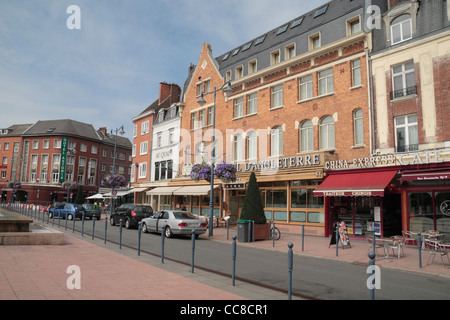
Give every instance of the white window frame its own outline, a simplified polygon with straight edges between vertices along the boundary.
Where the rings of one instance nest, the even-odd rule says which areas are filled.
[[[283,107],[283,84],[281,84],[271,87],[271,109],[279,108]]]
[[[392,20],[392,22],[393,22],[397,19],[404,17],[405,18],[397,22],[396,23],[391,23],[390,29],[391,33],[391,44],[393,45],[412,39],[413,30],[412,25],[412,20],[411,15],[406,13],[406,14],[401,15]],[[399,36],[399,40],[395,42],[394,32],[394,28],[398,28]],[[404,34],[406,29],[404,28],[409,28],[409,36],[408,36]],[[410,16],[407,19],[406,16]]]

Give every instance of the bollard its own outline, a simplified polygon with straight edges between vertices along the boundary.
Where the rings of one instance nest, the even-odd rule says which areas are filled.
[[[107,222],[108,218],[107,220],[108,216],[106,212],[105,215],[105,227],[104,231],[105,229],[104,234],[104,244],[106,244],[107,234]]]
[[[95,226],[95,216],[93,216],[92,220],[93,218],[92,236],[92,240],[94,240]]]
[[[235,276],[236,258],[236,239],[237,239],[236,235],[233,235],[232,238],[233,238],[232,253],[232,286],[235,286]]]
[[[65,230],[67,230],[68,219],[68,215],[66,213],[65,222]]]
[[[120,223],[119,228],[120,232],[119,243],[119,249],[121,249],[122,245],[122,221],[123,223],[122,219],[120,219]]]
[[[61,214],[59,214],[58,219],[58,228],[60,228],[61,216]]]
[[[421,251],[422,247],[421,238],[421,232],[418,232],[418,243],[419,259],[419,268],[422,268],[422,264]]]
[[[338,243],[339,239],[339,228],[340,227],[336,226],[336,258],[338,255],[338,249],[339,241]]]
[[[373,236],[373,251],[375,255],[374,260],[376,256],[376,242],[375,229],[373,232],[372,238]]]
[[[138,256],[140,256],[140,252],[141,238],[141,225],[142,223],[143,222],[139,221],[138,226]]]
[[[288,282],[288,300],[291,300],[292,290],[292,279],[293,261],[293,251],[292,249],[294,245],[290,242],[288,245],[289,250],[288,251],[288,275],[289,273]]]
[[[82,216],[82,226],[81,235],[84,236],[84,219],[85,221],[84,217],[85,219],[84,213],[83,211]]]
[[[163,229],[161,232],[161,263],[164,264],[164,250],[165,236],[165,232]]]
[[[229,219],[226,220],[227,228],[227,240],[229,240]]]
[[[192,230],[191,240],[192,244],[192,249],[191,266],[191,273],[194,273],[194,264],[195,248],[195,230]]]
[[[375,272],[375,268],[373,268],[371,276],[369,277],[369,281],[371,277],[373,278],[371,287],[368,283],[368,285],[370,289],[370,300],[374,300],[375,298],[375,281],[376,277],[374,276]],[[373,252],[369,252],[368,257],[369,255],[370,260],[369,261],[369,268],[373,266],[375,266],[375,257],[376,255],[374,250]]]
[[[55,212],[53,212],[52,215],[52,226],[54,226],[54,224]]]
[[[304,250],[304,233],[305,235],[304,228],[304,223],[302,226],[302,253]]]

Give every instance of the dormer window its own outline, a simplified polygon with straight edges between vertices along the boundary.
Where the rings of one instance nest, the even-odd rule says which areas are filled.
[[[404,14],[392,20],[391,29],[391,35],[392,43],[393,45],[410,39],[412,38],[412,23],[411,16],[408,14]]]

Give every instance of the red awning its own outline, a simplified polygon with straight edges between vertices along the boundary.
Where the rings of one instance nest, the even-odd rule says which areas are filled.
[[[385,189],[397,173],[397,171],[383,171],[379,172],[354,173],[344,174],[337,174],[329,175],[325,180],[314,192],[314,196],[384,196]]]

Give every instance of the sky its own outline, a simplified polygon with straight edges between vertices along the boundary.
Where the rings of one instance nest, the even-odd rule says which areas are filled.
[[[124,125],[127,138],[132,139],[132,118],[138,115],[158,98],[160,82],[177,83],[181,88],[187,77],[190,64],[198,64],[202,43],[209,42],[216,57],[329,1],[323,0],[95,0],[0,0],[0,128],[6,128],[14,124],[34,123],[39,120],[70,119],[92,124],[96,129],[103,127],[114,130]],[[76,5],[79,11],[73,11],[71,5]]]

